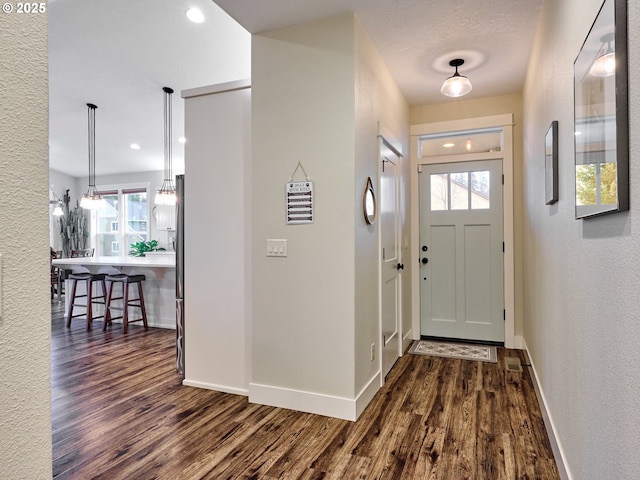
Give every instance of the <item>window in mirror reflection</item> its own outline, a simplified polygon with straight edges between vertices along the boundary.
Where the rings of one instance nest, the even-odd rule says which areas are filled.
[[[576,200],[577,206],[586,206],[615,205],[617,202],[617,189],[616,182],[617,176],[615,163],[596,163],[596,164],[576,165]]]

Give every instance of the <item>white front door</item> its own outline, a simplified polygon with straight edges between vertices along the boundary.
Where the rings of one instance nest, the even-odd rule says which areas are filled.
[[[503,198],[501,159],[432,165],[423,165],[419,174],[420,220],[420,310],[422,336],[504,343]]]
[[[380,196],[379,203],[380,207],[381,281],[381,313],[382,351],[381,366],[383,379],[393,366],[400,355],[401,344],[399,327],[401,288],[399,270],[401,263],[399,240],[400,215],[398,190],[400,162],[400,156],[383,138],[379,138],[380,172]]]

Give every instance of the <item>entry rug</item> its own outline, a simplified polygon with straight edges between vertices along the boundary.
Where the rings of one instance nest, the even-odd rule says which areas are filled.
[[[427,340],[418,340],[413,343],[408,352],[414,354],[428,355],[477,361],[482,361],[486,362],[497,363],[497,356],[496,347],[479,345],[442,342]]]

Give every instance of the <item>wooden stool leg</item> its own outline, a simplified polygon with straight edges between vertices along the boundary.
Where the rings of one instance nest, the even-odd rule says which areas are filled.
[[[129,290],[128,286],[129,286],[127,282],[123,282],[123,311],[123,333],[127,334],[128,328],[128,311],[129,301],[128,296]]]
[[[104,305],[103,318],[103,319],[105,326],[107,321],[108,315],[107,305],[106,298],[107,296],[106,283],[104,279],[99,282],[101,282],[102,292],[102,296],[101,298]]]
[[[143,324],[145,329],[148,329],[148,325],[147,320],[146,311],[143,293],[142,283],[141,280],[138,284],[139,300],[142,313]]]
[[[110,282],[109,285],[108,293],[105,302],[105,316],[104,320],[103,331],[106,331],[107,327],[107,325],[111,325],[110,305],[111,301],[114,282]]]
[[[86,309],[87,323],[87,330],[91,329],[92,320],[93,316],[92,306],[93,294],[93,283],[90,278],[87,282],[87,297],[86,301],[87,303]]]
[[[70,328],[71,322],[74,306],[76,291],[77,284],[77,280],[73,279],[70,281],[72,282],[71,295],[69,299],[69,307],[67,317],[67,325],[66,323],[67,328]]]

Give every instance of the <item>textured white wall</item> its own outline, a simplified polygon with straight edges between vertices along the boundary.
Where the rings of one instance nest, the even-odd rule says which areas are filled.
[[[354,64],[353,17],[342,16],[252,36],[253,210],[253,383],[295,391],[318,393],[339,398],[354,398],[354,195]],[[314,183],[315,223],[302,225],[285,225],[285,185],[300,161]],[[288,239],[288,258],[266,258],[266,238]],[[295,179],[305,179],[299,172]]]
[[[0,165],[0,252],[3,256],[2,287],[2,317],[0,321],[0,475],[5,479],[51,479],[50,370],[49,338],[50,334],[49,284],[48,153],[48,111],[47,18],[45,14],[24,15],[0,13]]]
[[[379,362],[370,360],[370,344],[380,345],[378,306],[378,225],[367,227],[362,219],[362,198],[367,176],[377,181],[377,143],[378,125],[407,149],[409,108],[380,57],[352,13],[254,36],[252,57],[253,107],[253,236],[254,242],[253,321],[253,385],[304,398],[293,407],[340,416],[339,409],[324,409],[317,405],[335,403],[353,406],[353,402],[379,371]],[[310,225],[287,226],[284,217],[284,186],[299,160],[315,184],[315,222]],[[289,257],[285,258],[265,258],[265,238],[288,238]],[[250,400],[256,398],[256,387],[250,387]],[[359,407],[366,403],[367,395],[363,394]],[[351,418],[352,411],[343,418]]]
[[[601,0],[546,0],[544,5],[529,68],[524,95],[525,294],[524,333],[570,473],[576,479],[635,479],[640,470],[640,331],[638,315],[640,283],[640,129],[640,3],[629,1],[629,82],[631,211],[588,220],[574,220],[573,63],[601,5]],[[559,120],[559,203],[546,207],[544,200],[544,135],[552,120]]]
[[[376,140],[379,122],[381,132],[405,153],[405,159],[400,168],[406,180],[409,176],[408,139],[409,107],[386,66],[366,33],[356,20],[355,25],[356,58],[355,101],[356,124],[355,137],[355,185],[353,189],[355,240],[355,280],[356,284],[355,309],[355,357],[356,361],[355,382],[356,393],[360,392],[379,370],[378,354],[374,362],[370,361],[370,345],[375,344],[378,349],[381,343],[381,336],[378,319],[378,269],[379,265],[378,236],[379,221],[372,226],[366,225],[362,212],[362,197],[367,177],[371,177],[378,195],[380,191],[378,180],[378,145]],[[403,259],[406,268],[401,274],[404,281],[404,302],[401,298],[404,324],[403,333],[407,333],[411,326],[410,295],[411,262],[408,257]],[[401,183],[402,204],[406,207],[408,203],[408,180]],[[403,237],[409,238],[408,227],[408,212],[402,218]]]

